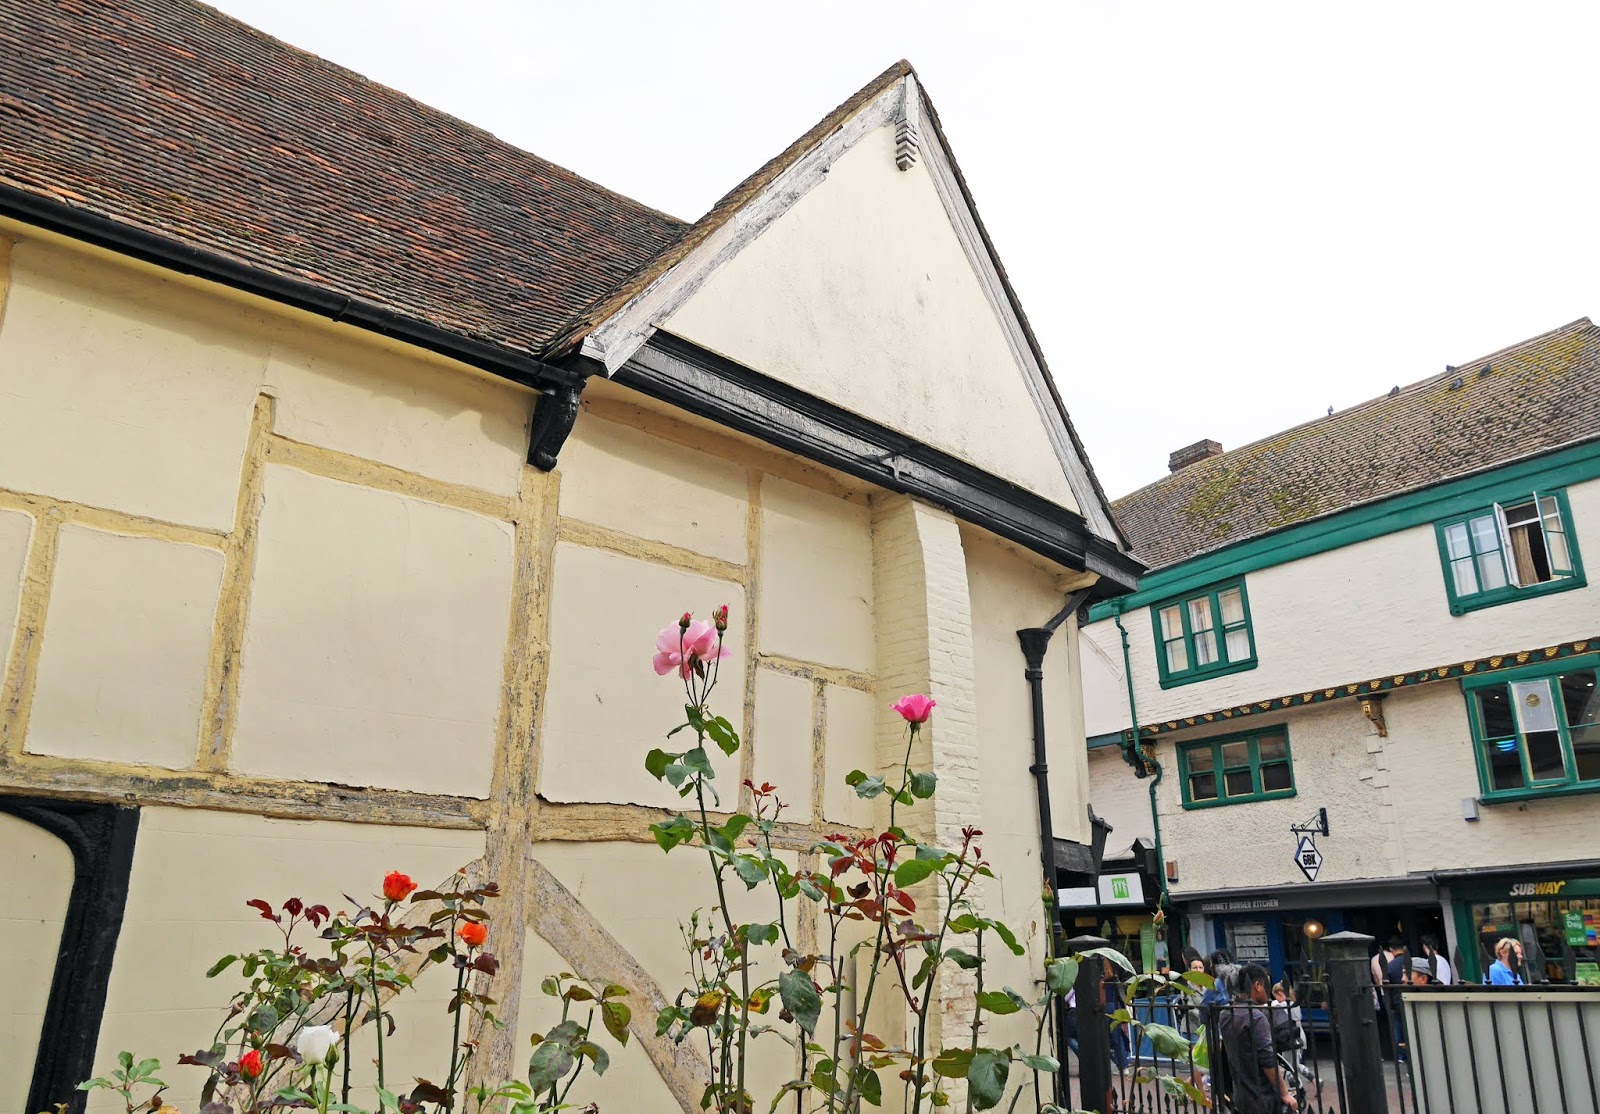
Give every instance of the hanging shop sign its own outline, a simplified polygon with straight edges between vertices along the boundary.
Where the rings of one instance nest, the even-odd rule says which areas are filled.
[[[1310,820],[1303,824],[1290,825],[1290,833],[1299,837],[1293,859],[1295,864],[1309,882],[1315,882],[1324,859],[1314,840],[1318,834],[1326,836],[1330,833],[1326,808],[1321,808]]]
[[[1117,874],[1103,874],[1098,877],[1097,886],[1100,905],[1146,905],[1146,899],[1141,875],[1137,871]]]

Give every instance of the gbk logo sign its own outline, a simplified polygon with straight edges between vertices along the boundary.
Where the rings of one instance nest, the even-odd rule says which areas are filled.
[[[1111,875],[1100,875],[1097,888],[1100,905],[1143,905],[1145,901],[1144,887],[1137,873],[1124,873]]]
[[[1112,895],[1113,899],[1120,900],[1128,900],[1131,896],[1130,889],[1126,877],[1113,877],[1111,885]]]

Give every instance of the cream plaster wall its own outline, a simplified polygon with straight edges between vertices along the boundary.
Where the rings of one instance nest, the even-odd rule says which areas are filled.
[[[23,241],[12,250],[11,280],[0,337],[0,488],[41,493],[174,522],[224,529],[231,525],[250,413],[263,370],[265,317],[221,304],[174,281],[158,281],[133,271],[107,267],[35,241]]]
[[[0,913],[0,984],[6,991],[0,998],[0,1109],[25,1111],[44,1016],[74,878],[74,860],[67,845],[46,830],[8,814],[0,814],[0,891],[6,898]]]
[[[719,270],[665,324],[666,330],[991,470],[1072,510],[1079,510],[997,318],[959,243],[924,160],[904,172],[894,162],[894,128],[888,125],[869,134],[831,166],[828,177]]]
[[[1159,687],[1149,607],[1139,607],[1126,614],[1141,721],[1147,723],[1352,681],[1445,664],[1491,654],[1535,648],[1600,634],[1600,590],[1593,586],[1572,592],[1536,597],[1455,616],[1450,614],[1434,527],[1431,523],[1249,574],[1246,582],[1259,665],[1256,669],[1163,691]],[[1600,561],[1600,480],[1568,488],[1576,537],[1590,565]],[[1112,622],[1094,624],[1095,640],[1120,655]],[[1101,703],[1095,726],[1103,732],[1126,727],[1126,710],[1115,724]]]
[[[654,747],[670,748],[665,733],[683,721],[684,692],[677,676],[657,677],[650,666],[656,635],[686,609],[703,616],[725,602],[735,617],[744,615],[744,596],[740,586],[622,555],[563,543],[556,550],[551,619],[551,657],[538,784],[540,795],[548,800],[653,804],[675,808],[682,804],[675,790],[652,779],[644,769],[644,757]],[[736,634],[731,640],[732,655],[722,662],[719,686],[711,701],[715,709],[742,729],[745,656]],[[717,788],[728,808],[737,801],[739,761],[717,753],[712,754],[719,777]]]
[[[242,773],[480,797],[488,794],[500,697],[511,591],[513,535],[511,525],[452,508],[316,477],[291,468],[268,467],[254,585],[246,628],[234,764]]]
[[[828,822],[863,828],[872,827],[875,822],[875,811],[871,802],[863,801],[844,780],[853,769],[868,771],[877,769],[875,735],[880,705],[891,703],[893,698],[882,692],[872,694],[831,685],[826,687],[826,741],[823,795],[823,816]]]
[[[530,390],[427,357],[379,348],[366,333],[350,336],[325,330],[275,330],[264,373],[263,390],[277,398],[276,432],[290,439],[324,446],[412,472],[509,496],[517,492],[527,452],[528,428],[534,397]]]
[[[21,582],[33,525],[31,517],[19,512],[0,510],[0,653],[8,653],[13,641],[21,589]]]
[[[562,515],[734,562],[744,563],[747,553],[748,482],[745,469],[729,461],[670,442],[616,422],[604,420],[586,412],[581,415],[560,457]]]
[[[713,912],[717,899],[704,852],[683,847],[667,855],[652,843],[539,843],[531,850],[650,977],[668,1001],[690,984],[688,960],[680,930],[698,909],[703,932],[709,915],[720,926],[720,914]],[[752,1093],[771,1097],[783,1083],[793,1077],[796,1066],[788,1046],[771,1038],[757,1043],[750,1076]],[[749,892],[740,881],[729,879],[729,909],[736,922],[773,921],[777,916],[776,900],[770,887]],[[616,1109],[647,1109],[622,1101],[647,1070],[642,1053],[632,1050],[616,1080],[607,1079],[584,1098],[601,1100],[603,1109],[611,1108],[600,1095],[613,1096]],[[551,1017],[538,993],[537,968],[524,981],[526,1006],[519,1024],[519,1047],[528,1049],[528,1036]],[[777,947],[762,948],[751,966],[752,986],[776,978],[784,970]],[[632,1006],[653,1032],[653,1010],[640,988],[632,987]],[[532,950],[533,962],[558,963],[556,970],[573,970],[573,964],[540,947]],[[611,974],[597,969],[593,977],[609,978]],[[794,856],[783,855],[793,869]]]
[[[119,938],[96,1059],[96,1072],[106,1074],[120,1049],[175,1065],[178,1053],[208,1047],[238,981],[238,968],[211,981],[204,973],[217,956],[282,942],[272,925],[243,903],[258,896],[277,906],[291,895],[345,909],[344,892],[360,899],[376,893],[386,872],[399,868],[425,884],[439,884],[484,852],[484,834],[326,822],[296,822],[186,809],[148,808],[142,810],[123,928]],[[398,1033],[384,1045],[391,1072],[403,1079],[435,1072],[448,1050],[451,1032],[445,1006],[454,981],[446,970],[426,973],[397,1011]],[[168,1102],[194,1110],[205,1072],[174,1066],[166,1076]],[[98,1091],[89,1106],[94,1111],[120,1110],[115,1097]],[[369,1052],[352,1059],[364,1087],[370,1078]]]
[[[871,671],[876,657],[873,617],[873,554],[868,511],[864,506],[767,475],[761,482],[761,538],[762,568],[759,634],[762,651],[829,665]]]
[[[101,759],[184,770],[194,764],[213,618],[222,574],[222,555],[214,550],[146,538],[128,537],[69,525],[61,527],[54,579],[26,745],[30,753]]]
[[[1081,673],[1086,736],[1092,737],[1126,729],[1129,725],[1128,700],[1119,631],[1112,620],[1087,625],[1080,631]],[[1149,721],[1141,710],[1141,720]]]
[[[762,669],[756,680],[755,729],[750,740],[754,754],[754,780],[756,784],[769,783],[777,787],[779,799],[789,806],[783,813],[783,819],[809,823],[814,813],[812,802],[814,775],[817,771],[814,750],[814,682],[803,678]]]

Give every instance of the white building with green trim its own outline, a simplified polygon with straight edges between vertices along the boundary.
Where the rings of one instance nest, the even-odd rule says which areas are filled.
[[[1113,825],[1112,849],[1139,840],[1156,848],[1150,870],[1195,947],[1266,962],[1278,976],[1306,973],[1318,933],[1352,929],[1383,938],[1437,936],[1465,978],[1477,978],[1494,938],[1521,937],[1533,980],[1600,980],[1600,603],[1583,559],[1600,560],[1600,330],[1585,319],[1229,453],[1208,441],[1173,454],[1169,476],[1116,502],[1116,516],[1150,570],[1135,592],[1092,606],[1082,645],[1092,806]],[[1068,911],[1068,928],[1104,927],[1106,909]]]

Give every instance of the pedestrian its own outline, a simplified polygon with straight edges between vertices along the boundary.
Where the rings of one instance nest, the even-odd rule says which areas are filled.
[[[1387,987],[1405,985],[1411,961],[1405,941],[1396,936],[1391,938],[1386,952],[1391,957],[1385,968],[1384,981]],[[1385,989],[1383,995],[1389,1015],[1392,1044],[1397,1064],[1406,1063],[1403,1022],[1398,995]]]
[[[1233,1110],[1238,1114],[1279,1114],[1280,1110],[1298,1111],[1298,1103],[1280,1069],[1272,1036],[1270,1009],[1271,975],[1258,964],[1250,964],[1237,971],[1236,996],[1231,1007],[1223,1010],[1219,1028]]]
[[[1496,961],[1489,967],[1485,980],[1489,985],[1506,986],[1523,985],[1524,981],[1519,973],[1523,960],[1522,946],[1516,939],[1506,937],[1500,939],[1495,946]]]
[[[1234,963],[1230,954],[1225,950],[1220,949],[1213,952],[1207,959],[1206,964],[1215,982],[1215,986],[1202,997],[1202,1005],[1225,1004],[1231,1001],[1236,991],[1234,984],[1239,967]]]
[[[1109,1045],[1110,1056],[1113,1064],[1119,1073],[1127,1074],[1131,1050],[1127,1024],[1119,1022],[1112,1024]],[[1110,963],[1105,962],[1103,983],[1105,1008],[1108,1014],[1114,1014],[1128,1004],[1122,983],[1114,977]]]
[[[1303,1013],[1295,999],[1292,985],[1279,982],[1272,986],[1273,1011],[1272,1026],[1275,1045],[1279,1051],[1292,1053],[1296,1060],[1303,1060],[1302,1052],[1307,1047],[1303,1026]]]
[[[1441,985],[1452,985],[1455,980],[1453,969],[1442,953],[1438,950],[1438,943],[1435,937],[1428,935],[1422,937],[1421,942],[1424,953],[1431,965],[1433,978]]]
[[[1438,983],[1429,959],[1425,958],[1415,958],[1411,960],[1409,971],[1409,985],[1415,987]]]

